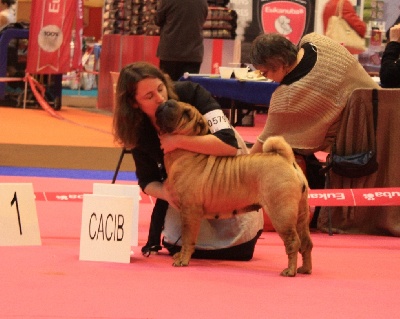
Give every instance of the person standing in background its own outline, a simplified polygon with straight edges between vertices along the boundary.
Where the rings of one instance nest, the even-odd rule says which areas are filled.
[[[391,39],[390,38],[390,29],[395,26],[399,24],[400,24],[400,15],[399,15],[396,20],[391,26],[391,27],[388,28],[386,32],[386,37],[388,43]]]
[[[396,22],[398,23],[390,28],[389,33],[388,42],[383,53],[381,63],[380,74],[380,78],[381,86],[385,88],[400,88],[400,19],[398,18]]]
[[[160,40],[157,51],[157,56],[160,60],[160,69],[169,75],[173,81],[177,81],[185,72],[194,73],[199,73],[204,54],[203,33],[203,26],[206,20],[208,12],[208,5],[207,0],[158,0],[155,18],[155,22],[160,28]]]
[[[1,31],[8,25],[16,22],[15,10],[13,6],[16,2],[16,0],[1,0],[0,3],[0,31]]]
[[[343,1],[342,18],[357,32],[360,37],[364,38],[366,33],[367,27],[365,22],[360,19],[355,10],[351,2],[348,0],[329,0],[326,4],[324,8],[323,15],[323,22],[324,33],[325,35],[329,19],[332,16],[338,15],[339,11],[338,4]]]

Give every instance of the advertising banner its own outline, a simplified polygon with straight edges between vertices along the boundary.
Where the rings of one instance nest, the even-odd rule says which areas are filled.
[[[251,20],[246,21],[248,25],[244,28],[243,39],[241,46],[241,63],[249,63],[249,53],[252,41],[261,33],[279,33],[285,36],[295,44],[298,44],[301,38],[306,34],[314,31],[315,7],[315,0],[253,0],[252,4],[252,15]]]
[[[308,197],[310,206],[391,206],[400,206],[400,187],[388,187],[386,188],[370,188],[348,189],[310,189]],[[35,197],[36,201],[59,201],[70,202],[72,201],[81,202],[83,198],[83,193],[79,192],[35,192]],[[140,198],[140,204],[149,204],[153,205],[151,198],[141,191],[139,198]]]
[[[27,72],[33,74],[58,74],[65,73],[80,68],[82,46],[81,44],[83,11],[82,4],[82,0],[32,0],[31,11],[31,21],[29,34],[27,68]]]
[[[297,44],[306,30],[309,32],[310,21],[313,26],[314,14],[311,9],[314,11],[314,7],[310,1],[300,0],[287,0],[283,1],[269,0],[259,0],[258,7],[258,19],[260,27],[264,33],[279,33],[285,36],[294,43]]]

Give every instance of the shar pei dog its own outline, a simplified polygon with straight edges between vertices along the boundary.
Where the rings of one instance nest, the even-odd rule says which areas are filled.
[[[294,276],[298,273],[311,274],[312,270],[311,250],[313,245],[310,237],[309,226],[308,183],[302,171],[296,163],[292,149],[282,137],[271,137],[263,144],[263,153],[242,155],[231,157],[206,155],[178,149],[165,154],[165,165],[168,175],[166,187],[177,201],[182,222],[182,250],[173,256],[173,266],[187,266],[194,250],[202,218],[227,218],[238,213],[244,213],[257,207],[262,207],[268,215],[274,228],[283,241],[288,259],[288,267],[281,272],[281,276]],[[209,131],[208,124],[196,108],[191,105],[173,100],[169,100],[159,106],[156,112],[156,121],[161,134],[206,135]],[[298,252],[302,257],[302,266],[297,268]]]

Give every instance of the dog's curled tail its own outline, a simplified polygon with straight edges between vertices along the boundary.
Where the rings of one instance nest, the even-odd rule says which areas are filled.
[[[290,146],[282,136],[273,136],[268,138],[267,139],[263,145],[263,152],[266,153],[273,153],[278,154],[286,159],[291,163],[295,162],[295,158],[294,155],[292,148]]]

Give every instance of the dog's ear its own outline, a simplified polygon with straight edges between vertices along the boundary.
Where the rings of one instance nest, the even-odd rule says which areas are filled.
[[[187,117],[190,121],[194,120],[195,122],[193,128],[194,132],[196,132],[196,135],[206,135],[208,132],[208,126],[206,120],[197,108],[190,104],[181,102],[184,106],[183,115]]]

